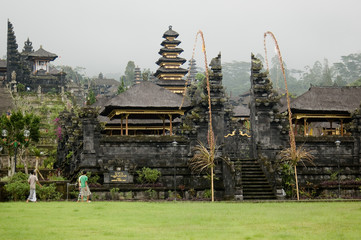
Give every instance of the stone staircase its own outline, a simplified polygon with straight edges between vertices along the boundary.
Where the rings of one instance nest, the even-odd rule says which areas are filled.
[[[260,165],[256,160],[252,159],[246,159],[240,160],[241,168],[241,175],[243,190],[243,200],[270,200],[277,199],[275,195],[272,188],[263,172]]]

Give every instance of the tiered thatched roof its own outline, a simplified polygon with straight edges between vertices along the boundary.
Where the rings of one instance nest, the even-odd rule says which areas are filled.
[[[308,91],[295,99],[291,99],[291,109],[292,113],[299,112],[316,112],[320,113],[325,112],[331,112],[350,113],[354,111],[360,107],[361,99],[361,87],[324,87],[312,86]],[[287,111],[287,105],[285,104],[281,110],[281,112]]]
[[[121,108],[124,109],[178,109],[181,104],[183,97],[153,83],[148,81],[144,81],[144,82],[134,85],[126,91],[111,99],[104,105],[104,109],[101,111],[101,115],[108,115],[112,110]],[[190,107],[190,101],[186,99],[183,105],[183,108],[187,108]]]

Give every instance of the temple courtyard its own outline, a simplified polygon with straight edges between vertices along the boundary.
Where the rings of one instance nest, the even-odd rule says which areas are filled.
[[[359,201],[335,201],[328,202],[297,202],[293,201],[281,202],[217,202],[213,203],[207,202],[95,202],[87,203],[65,202],[40,202],[31,204],[23,202],[12,202],[0,203],[0,239],[76,239],[233,239],[360,239],[361,233],[361,205]]]

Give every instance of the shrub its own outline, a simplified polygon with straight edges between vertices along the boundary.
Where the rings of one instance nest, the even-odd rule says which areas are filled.
[[[155,169],[151,169],[146,167],[143,167],[142,170],[138,170],[137,172],[138,176],[137,180],[141,183],[154,183],[157,181],[161,174],[159,170]]]
[[[119,190],[121,189],[117,188],[112,188],[111,190],[110,188],[110,193],[113,201],[114,200],[115,200],[119,198]]]
[[[49,180],[54,181],[63,181],[67,179],[61,176],[51,175],[47,178],[49,178]]]
[[[210,189],[206,189],[203,194],[203,197],[209,199],[207,198],[211,198],[212,194],[211,190]]]
[[[40,199],[43,200],[47,201],[52,200],[58,200],[60,199],[62,195],[61,193],[56,191],[56,186],[55,184],[51,184],[47,186],[46,185],[42,185],[44,186],[40,188],[37,186],[37,192],[39,196]]]
[[[25,200],[26,197],[29,192],[30,187],[27,181],[28,177],[25,173],[20,172],[16,172],[10,179],[9,182],[5,185],[5,189],[9,195],[10,200],[18,201],[19,200]]]
[[[148,195],[149,199],[157,199],[158,197],[158,195],[156,191],[152,189],[148,189],[150,190],[147,190],[144,192]]]

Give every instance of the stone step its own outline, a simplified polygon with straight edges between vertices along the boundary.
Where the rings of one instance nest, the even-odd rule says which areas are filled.
[[[254,168],[261,169],[259,165],[253,164],[241,164],[241,167],[245,169],[252,168]]]
[[[265,177],[255,176],[246,176],[242,177],[242,180],[246,182],[249,181],[259,181],[257,182],[262,181],[267,182],[267,179]]]
[[[266,195],[270,196],[274,196],[273,192],[247,192],[243,191],[244,196],[266,196]]]
[[[269,186],[266,187],[266,186],[258,184],[258,185],[256,184],[254,185],[245,185],[244,184],[243,189],[256,189],[258,192],[258,189],[263,190],[268,189],[266,190],[271,190],[272,192],[272,188]]]
[[[274,196],[264,195],[260,196],[262,195],[257,196],[259,195],[255,196],[243,196],[243,199],[246,200],[274,200],[277,198]]]
[[[243,194],[248,196],[263,195],[274,195],[272,191],[245,191],[244,189]]]
[[[264,176],[264,173],[261,171],[243,171],[242,174],[243,176],[250,175],[257,175]]]
[[[257,181],[245,181],[241,182],[243,183],[243,186],[249,186],[256,185],[269,186],[267,181],[265,180],[261,181],[261,180]]]

